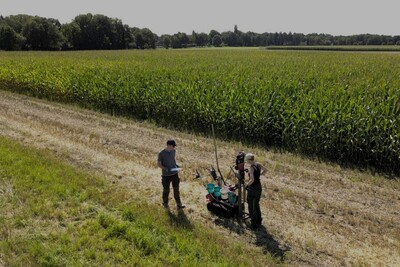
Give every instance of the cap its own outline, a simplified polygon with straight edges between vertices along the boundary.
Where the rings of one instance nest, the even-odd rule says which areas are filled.
[[[176,145],[177,147],[175,140],[171,139],[167,141],[167,145],[171,145],[175,147]]]

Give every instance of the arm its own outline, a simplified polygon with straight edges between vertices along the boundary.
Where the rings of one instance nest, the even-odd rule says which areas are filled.
[[[161,161],[157,161],[158,168],[159,167],[162,169],[167,170],[167,168],[162,165]]]
[[[246,185],[249,186],[254,182],[254,168],[251,166],[249,169],[249,177],[250,179],[248,184]]]
[[[167,167],[163,166],[162,161],[163,163],[163,158],[161,152],[158,154],[157,163],[158,167],[164,170],[167,170]]]

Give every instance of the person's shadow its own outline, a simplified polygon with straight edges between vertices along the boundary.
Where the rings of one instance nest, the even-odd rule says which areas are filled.
[[[279,258],[282,262],[286,260],[285,253],[291,249],[286,245],[280,245],[279,242],[274,239],[274,238],[267,230],[262,224],[261,226],[259,226],[257,230],[254,230],[254,231],[256,238],[256,245],[262,247],[263,247],[263,249],[264,253],[268,252],[272,254],[274,257]]]
[[[249,224],[247,219],[239,220],[236,218],[227,218],[223,216],[219,216],[215,219],[215,223],[229,229],[229,230],[241,235],[248,231],[253,231],[256,238],[256,245],[263,248],[263,252],[272,254],[272,255],[283,263],[286,259],[285,253],[290,251],[290,247],[286,245],[282,245],[268,232],[266,228],[262,225],[256,230],[250,230]]]
[[[193,228],[193,226],[190,221],[187,217],[184,211],[184,209],[180,209],[175,213],[168,209],[168,213],[170,221],[170,223],[173,227],[180,228],[184,228],[190,230],[194,229]]]

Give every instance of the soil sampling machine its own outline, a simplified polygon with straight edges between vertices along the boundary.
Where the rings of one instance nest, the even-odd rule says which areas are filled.
[[[246,197],[245,184],[245,171],[244,164],[245,152],[239,152],[236,157],[235,165],[230,167],[230,172],[233,172],[237,181],[234,185],[227,184],[223,177],[219,167],[216,143],[213,124],[212,127],[212,132],[214,140],[215,156],[216,160],[217,170],[212,167],[208,170],[214,182],[205,184],[205,187],[207,191],[206,197],[207,203],[207,209],[214,214],[230,218],[235,217],[241,220],[247,219],[248,215],[245,211],[245,201]],[[200,172],[196,171],[196,177],[197,179],[201,178]]]

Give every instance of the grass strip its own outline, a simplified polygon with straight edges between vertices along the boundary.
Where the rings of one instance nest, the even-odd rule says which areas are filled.
[[[103,177],[99,177],[76,169],[47,152],[24,146],[0,136],[0,265],[13,266],[270,266],[283,265],[271,255],[231,240],[195,222],[190,221],[183,213],[169,213],[130,194],[127,189],[114,185]]]

